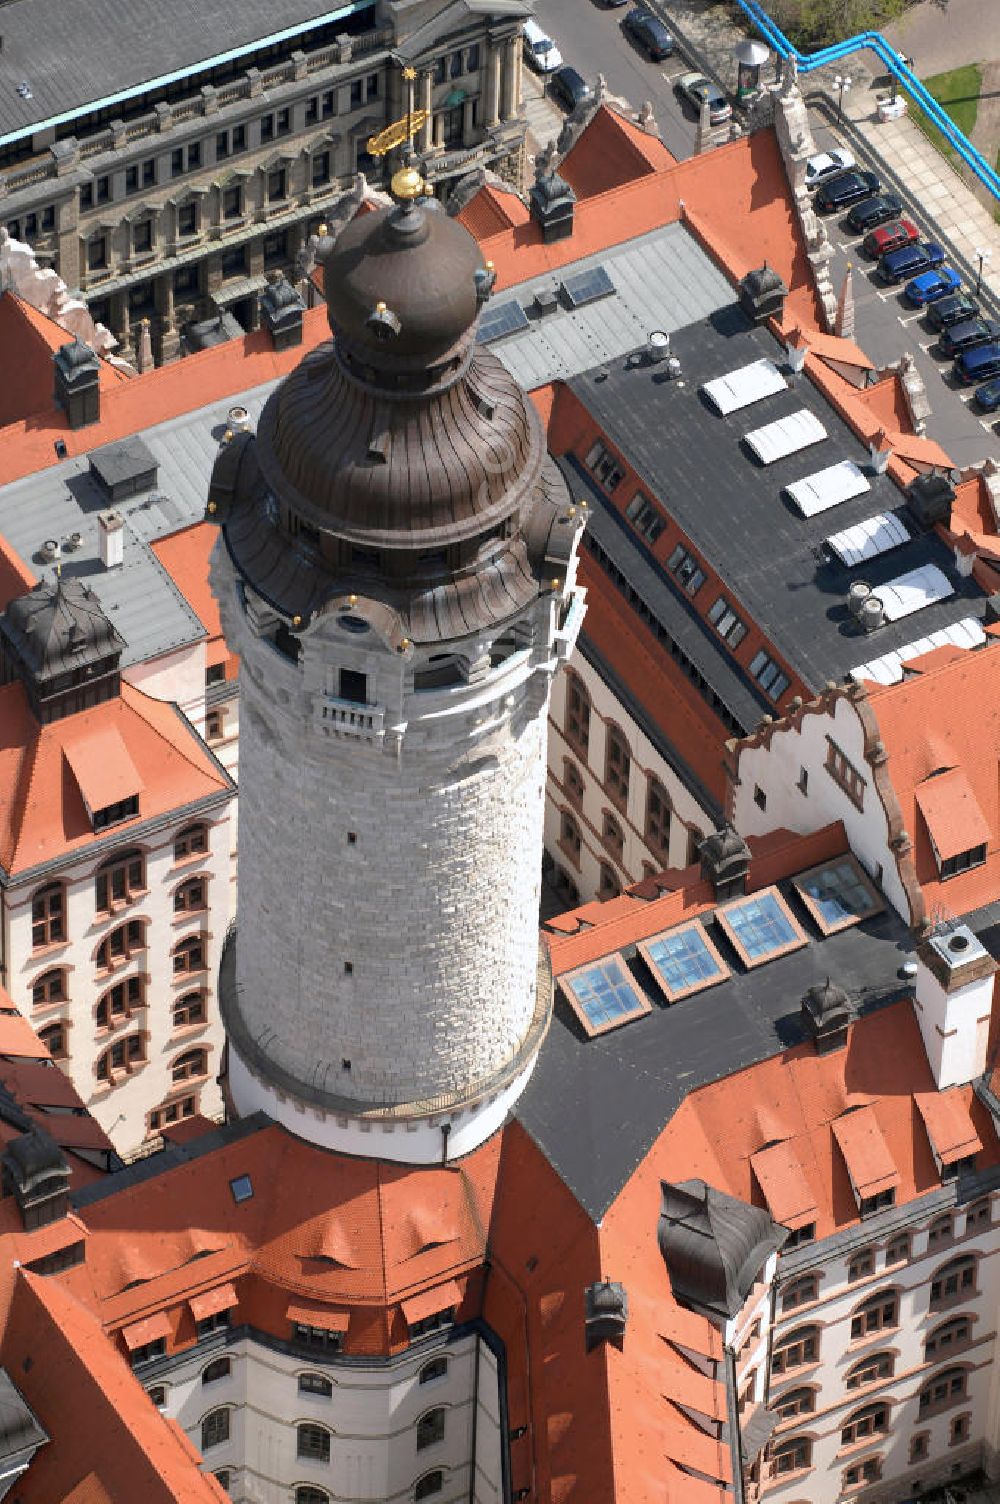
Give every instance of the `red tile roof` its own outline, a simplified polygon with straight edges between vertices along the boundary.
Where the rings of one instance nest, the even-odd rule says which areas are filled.
[[[883,1136],[874,1109],[870,1107],[860,1107],[837,1118],[832,1125],[832,1132],[841,1151],[853,1184],[859,1196],[870,1197],[898,1185],[900,1177],[892,1156]]]
[[[916,787],[915,798],[933,841],[938,857],[947,860],[989,842],[992,834],[964,770],[957,767],[933,775]]]
[[[151,542],[152,549],[200,620],[208,635],[205,660],[209,666],[222,662],[229,662],[232,668],[226,677],[236,677],[238,660],[227,652],[218,606],[209,583],[209,566],[211,554],[219,535],[218,527],[203,521]]]
[[[61,426],[66,422],[53,398],[54,382],[53,355],[63,346],[73,341],[73,335],[12,291],[0,291],[0,347],[3,351],[8,374],[16,366],[17,378],[0,381],[0,427],[43,413]],[[129,378],[102,359],[99,366],[99,388],[102,395],[124,384]]]
[[[593,197],[655,172],[675,166],[677,161],[660,139],[647,133],[613,109],[602,105],[559,165],[558,171],[573,188],[579,199]]]
[[[982,1151],[983,1145],[972,1118],[973,1089],[970,1085],[941,1091],[917,1094],[914,1099],[938,1159],[945,1165]]]

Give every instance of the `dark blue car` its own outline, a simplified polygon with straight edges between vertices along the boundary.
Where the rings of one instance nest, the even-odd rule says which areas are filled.
[[[942,264],[945,258],[945,253],[942,247],[933,241],[913,243],[888,253],[879,260],[878,273],[881,280],[891,285],[899,283]]]
[[[996,412],[1000,407],[1000,376],[978,386],[973,394],[974,399],[981,410],[988,413]]]

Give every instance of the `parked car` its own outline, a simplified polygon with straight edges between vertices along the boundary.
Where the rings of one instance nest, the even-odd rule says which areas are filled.
[[[1000,376],[1000,343],[991,343],[978,346],[959,355],[954,363],[953,370],[956,377],[961,383],[968,385],[989,381]]]
[[[563,58],[552,38],[533,19],[525,22],[523,33],[523,48],[526,59],[537,72],[550,73],[562,66]]]
[[[911,306],[920,307],[932,304],[957,292],[961,284],[960,274],[944,264],[935,269],[929,270],[918,275],[908,282],[904,292],[904,298]]]
[[[939,298],[931,303],[928,309],[928,321],[932,328],[939,331],[957,323],[978,315],[979,307],[974,298],[963,292],[953,292]],[[932,272],[924,276],[933,276]]]
[[[601,0],[605,8],[620,8],[628,4],[630,0]]]
[[[881,258],[878,264],[878,274],[881,280],[890,285],[896,284],[943,264],[945,252],[941,246],[932,241],[918,242],[890,252]]]
[[[548,92],[568,109],[572,110],[593,96],[593,89],[576,69],[569,65],[564,65],[552,73]]]
[[[818,153],[807,160],[805,170],[805,185],[808,191],[812,191],[825,181],[843,171],[853,168],[856,164],[853,154],[845,148],[837,148],[827,152]]]
[[[954,358],[964,351],[992,342],[1000,341],[1000,323],[990,319],[978,317],[959,322],[941,331],[938,342],[943,355]]]
[[[875,260],[891,251],[910,244],[919,239],[919,230],[911,220],[899,219],[890,222],[871,231],[865,236],[862,247],[865,254]]]
[[[878,193],[880,186],[880,179],[873,172],[856,169],[840,174],[820,185],[814,201],[816,208],[822,212],[830,212],[847,206]]]
[[[683,75],[675,81],[675,90],[700,113],[703,100],[707,99],[709,107],[710,124],[722,123],[732,116],[732,108],[722,91],[702,74],[692,72]]]
[[[674,49],[674,42],[672,36],[659,18],[637,6],[628,13],[622,23],[624,29],[649,56],[653,60],[658,61],[670,55]]]
[[[1000,376],[984,383],[975,389],[973,396],[974,400],[982,411],[992,413],[1000,409]]]
[[[862,200],[854,205],[847,216],[847,226],[856,233],[864,233],[899,216],[902,210],[902,201],[894,194],[886,192],[875,197]]]

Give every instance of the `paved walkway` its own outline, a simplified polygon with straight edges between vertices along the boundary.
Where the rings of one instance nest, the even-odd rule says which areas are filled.
[[[1000,35],[995,30],[991,39],[987,34],[990,28],[984,24],[992,14],[991,0],[922,0],[882,30],[888,42],[915,59],[917,75],[923,78],[971,63],[983,62],[983,48],[992,42],[991,52],[1000,51]]]

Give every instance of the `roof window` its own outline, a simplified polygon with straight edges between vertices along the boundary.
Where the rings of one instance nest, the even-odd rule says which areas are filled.
[[[235,1203],[239,1204],[253,1198],[254,1192],[251,1177],[245,1174],[237,1177],[230,1181],[230,1189]]]

